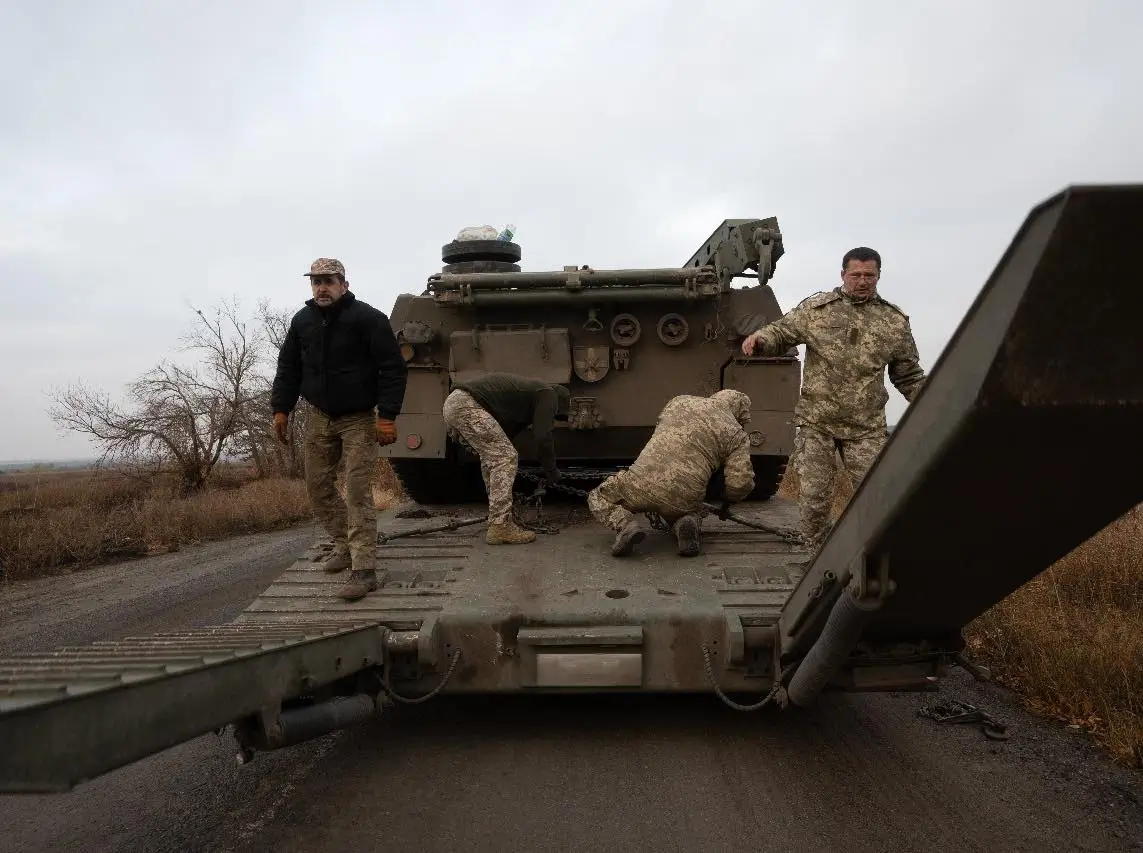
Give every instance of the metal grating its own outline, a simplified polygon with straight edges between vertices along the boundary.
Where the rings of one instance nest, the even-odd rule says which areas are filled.
[[[382,660],[384,632],[372,619],[340,623],[315,620],[276,624],[231,624],[101,642],[47,652],[21,653],[0,659],[0,792],[39,792],[68,790],[75,784],[221,727],[276,703],[359,671]]]
[[[0,714],[23,708],[158,679],[226,662],[232,662],[282,648],[360,630],[372,623],[322,623],[279,625],[233,624],[92,643],[86,646],[66,647],[48,652],[19,653],[0,658]]]

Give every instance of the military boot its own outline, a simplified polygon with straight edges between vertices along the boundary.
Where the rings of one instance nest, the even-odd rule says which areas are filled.
[[[637,521],[633,519],[626,522],[619,532],[618,532],[611,548],[611,556],[616,557],[626,556],[631,553],[633,547],[645,538],[645,533]]]
[[[486,543],[490,545],[513,544],[525,544],[533,542],[536,538],[536,532],[521,528],[513,519],[503,523],[489,525],[486,536]]]
[[[347,601],[355,601],[365,596],[370,592],[378,588],[378,580],[374,569],[366,570],[352,570],[348,582],[337,592],[337,596]]]
[[[338,573],[351,566],[351,558],[348,548],[335,548],[323,566],[323,571],[327,573]]]
[[[694,515],[687,515],[676,521],[675,532],[678,544],[678,552],[680,556],[691,557],[698,555],[700,548],[700,534],[698,520]]]

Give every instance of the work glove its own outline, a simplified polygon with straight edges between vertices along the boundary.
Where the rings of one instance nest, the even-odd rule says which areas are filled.
[[[288,438],[287,429],[288,417],[287,413],[281,412],[275,412],[273,416],[273,423],[275,432],[278,439],[283,445],[288,445]]]
[[[386,445],[394,443],[397,438],[397,432],[395,423],[391,420],[378,417],[375,425],[377,441],[382,445]]]

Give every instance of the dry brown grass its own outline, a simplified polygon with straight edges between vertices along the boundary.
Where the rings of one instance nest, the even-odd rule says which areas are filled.
[[[977,619],[965,632],[971,655],[991,665],[1000,680],[1017,691],[1032,709],[1089,731],[1119,759],[1143,767],[1143,507],[1136,507]]]
[[[205,492],[189,497],[179,497],[172,481],[161,476],[143,480],[106,472],[73,470],[0,474],[0,567],[5,580],[25,579],[63,569],[81,568],[113,560],[179,550],[183,545],[232,535],[278,529],[313,518],[302,480],[280,478],[257,479],[252,469],[241,466],[219,466]],[[386,459],[378,462],[374,486],[374,506],[385,510],[402,499],[402,490]]]
[[[378,462],[373,488],[374,504],[378,510],[388,509],[405,500],[406,496],[403,488],[392,467],[386,458],[380,458]]]
[[[964,635],[972,658],[991,667],[997,681],[1014,690],[1031,710],[1086,730],[1118,760],[1143,767],[1143,505],[1139,506],[1089,540],[968,625]],[[852,493],[847,477],[841,476],[832,516],[838,517]],[[789,470],[778,493],[793,500],[798,496],[797,476]]]

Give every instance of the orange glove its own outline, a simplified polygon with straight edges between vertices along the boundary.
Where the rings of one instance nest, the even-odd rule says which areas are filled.
[[[386,445],[394,443],[397,438],[396,424],[390,420],[378,417],[375,424],[377,440],[379,444]]]
[[[278,439],[283,444],[288,444],[287,426],[288,416],[285,412],[275,412],[273,417],[274,429]]]

